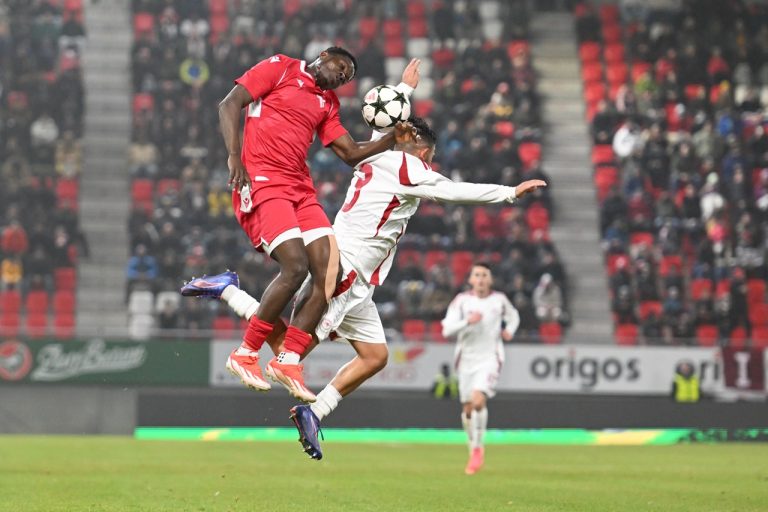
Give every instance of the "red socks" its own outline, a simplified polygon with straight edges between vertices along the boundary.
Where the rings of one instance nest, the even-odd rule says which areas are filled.
[[[303,355],[307,348],[312,343],[312,335],[306,332],[293,326],[288,326],[286,332],[284,342],[285,351],[289,351],[301,355]]]
[[[258,352],[261,348],[266,340],[267,336],[272,332],[274,325],[260,319],[255,315],[251,317],[242,343],[250,350]]]

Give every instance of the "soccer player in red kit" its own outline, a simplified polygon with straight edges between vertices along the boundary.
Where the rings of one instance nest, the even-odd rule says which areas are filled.
[[[285,333],[285,350],[268,363],[266,370],[270,377],[286,386],[294,396],[308,402],[315,401],[315,396],[304,384],[300,358],[312,340],[310,332],[320,319],[335,288],[339,262],[339,253],[330,223],[316,197],[316,192],[306,161],[308,150],[316,134],[324,146],[330,147],[344,162],[353,167],[362,160],[393,147],[396,133],[403,135],[409,128],[404,124],[377,141],[355,142],[339,120],[339,100],[332,90],[353,80],[357,65],[354,56],[343,48],[330,47],[311,63],[278,54],[261,61],[235,80],[236,84],[219,106],[220,126],[228,152],[229,183],[233,186],[233,203],[236,217],[256,249],[265,251],[280,264],[280,273],[265,290],[258,309],[249,322],[242,345],[231,353],[226,366],[250,388],[265,391],[271,387],[263,378],[258,361],[258,352],[284,309],[310,272],[313,277],[313,289],[303,308],[292,320]],[[413,60],[402,76],[410,77],[414,88],[418,80],[418,60]],[[242,148],[238,131],[242,108],[247,108]],[[184,295],[205,295],[205,289],[197,289]],[[212,290],[223,283],[210,282]]]

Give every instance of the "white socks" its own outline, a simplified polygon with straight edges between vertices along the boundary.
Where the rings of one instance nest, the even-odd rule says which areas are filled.
[[[226,301],[228,304],[239,316],[248,320],[255,314],[259,306],[259,302],[246,292],[232,285],[228,285],[224,290],[221,295],[222,300]]]
[[[300,355],[294,352],[290,351],[281,351],[277,357],[277,362],[281,364],[290,364],[295,365],[299,363],[300,359]]]
[[[317,396],[316,401],[310,405],[310,408],[320,421],[334,410],[342,399],[342,395],[329,383]]]
[[[463,428],[467,434],[469,446],[470,450],[477,448],[482,448],[484,443],[484,437],[487,429],[488,413],[487,407],[480,410],[473,410],[469,418],[462,412],[461,416]]]

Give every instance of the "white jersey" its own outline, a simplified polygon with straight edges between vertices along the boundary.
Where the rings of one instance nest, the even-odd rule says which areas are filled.
[[[363,279],[370,284],[377,285],[383,283],[390,270],[394,259],[397,243],[405,231],[409,219],[416,213],[421,199],[428,199],[469,204],[488,204],[515,200],[515,188],[493,184],[456,183],[436,172],[425,161],[401,151],[385,151],[363,161],[357,166],[343,206],[337,215],[333,226],[341,252]]]
[[[502,333],[502,321],[505,325],[504,330],[514,335],[520,323],[519,314],[504,293],[492,291],[488,296],[481,298],[470,292],[459,293],[449,305],[443,324],[443,335],[447,337],[457,336],[456,357],[456,366],[465,366],[486,365],[494,362],[500,367],[504,360]],[[482,319],[474,324],[468,324],[468,316],[475,311],[482,315]]]

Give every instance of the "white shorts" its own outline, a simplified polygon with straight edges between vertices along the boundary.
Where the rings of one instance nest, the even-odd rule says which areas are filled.
[[[344,277],[337,287],[330,301],[326,311],[320,321],[316,330],[316,334],[319,340],[343,338],[349,341],[356,341],[370,343],[386,343],[383,326],[376,307],[372,299],[375,287],[357,276],[356,272],[347,268],[342,257],[342,268]]]
[[[457,370],[457,374],[459,387],[459,395],[461,403],[471,402],[472,392],[479,391],[485,394],[489,398],[495,397],[496,391],[496,387],[499,375],[500,365],[496,360],[485,364],[475,365],[460,364]]]

